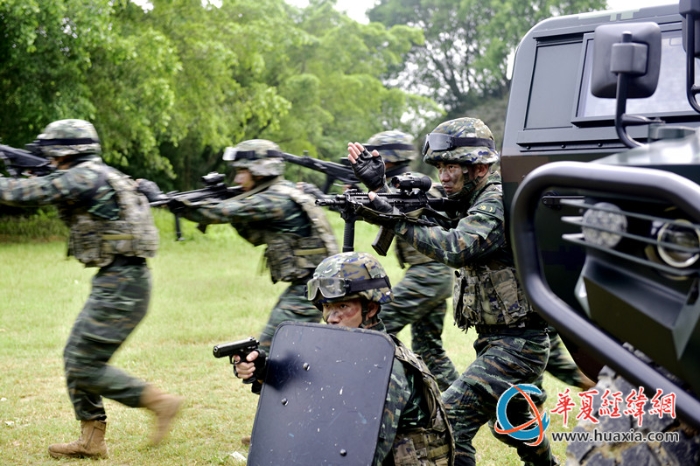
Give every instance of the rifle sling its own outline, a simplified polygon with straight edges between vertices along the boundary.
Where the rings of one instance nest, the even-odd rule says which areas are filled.
[[[313,249],[296,249],[293,251],[295,256],[305,256],[309,255],[326,254],[328,249],[324,248],[315,248]]]
[[[102,239],[107,240],[130,240],[134,238],[134,235],[128,234],[109,234],[105,235],[102,235]]]

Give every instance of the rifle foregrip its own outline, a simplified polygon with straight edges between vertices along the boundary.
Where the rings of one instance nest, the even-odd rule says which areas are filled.
[[[355,219],[347,219],[345,223],[343,235],[343,252],[350,252],[354,251],[355,224]]]
[[[373,249],[381,256],[386,256],[393,240],[395,235],[393,231],[382,226],[379,230],[372,244]]]

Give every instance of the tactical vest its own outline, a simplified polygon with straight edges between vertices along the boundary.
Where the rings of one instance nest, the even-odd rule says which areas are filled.
[[[522,288],[518,282],[514,268],[495,261],[484,264],[477,264],[462,268],[455,272],[455,277],[453,296],[453,304],[454,319],[457,326],[465,330],[474,325],[496,325],[515,326],[534,311],[526,297]]]
[[[322,209],[315,204],[315,198],[297,189],[291,184],[278,182],[273,184],[266,192],[276,193],[286,196],[300,206],[311,222],[311,236],[303,237],[295,234],[265,230],[250,232],[254,237],[246,238],[254,244],[268,244],[264,254],[267,266],[270,270],[272,282],[294,282],[310,275],[321,261],[327,257],[338,253],[337,243],[332,229]]]
[[[70,228],[68,254],[74,256],[87,267],[103,267],[111,263],[116,255],[132,256],[146,258],[154,257],[158,248],[159,236],[152,218],[149,204],[145,196],[137,191],[137,182],[113,168],[106,165],[98,158],[76,165],[99,173],[114,190],[119,208],[119,219],[111,220],[99,217],[89,212],[90,205],[81,205],[76,208],[64,209],[63,215]]]
[[[447,420],[447,416],[436,381],[423,361],[407,348],[394,336],[390,335],[396,344],[395,358],[411,367],[415,375],[419,375],[421,394],[427,405],[429,418],[429,424],[425,427],[418,427],[407,429],[398,429],[392,448],[395,466],[452,466],[454,462],[454,440],[451,426]]]
[[[453,312],[455,324],[465,330],[474,325],[489,325],[518,326],[534,311],[526,297],[522,288],[518,282],[509,245],[504,243],[500,248],[490,254],[484,259],[473,262],[456,271],[453,292]],[[490,212],[502,219],[503,212],[501,179],[499,173],[490,173],[477,187],[470,200],[465,203],[466,211],[457,213],[457,218],[463,218],[473,212]]]

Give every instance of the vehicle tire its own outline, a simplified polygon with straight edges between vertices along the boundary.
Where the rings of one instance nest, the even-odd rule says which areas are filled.
[[[624,415],[618,418],[602,417],[595,416],[601,421],[596,425],[589,421],[580,420],[572,432],[588,432],[592,434],[595,428],[599,432],[640,432],[645,435],[651,432],[679,432],[679,442],[608,442],[598,441],[594,442],[572,441],[568,445],[566,466],[611,466],[624,465],[647,466],[683,466],[700,464],[700,431],[667,415],[662,418],[648,414],[649,404],[647,404],[641,428],[633,417]],[[607,367],[601,369],[595,389],[599,392],[594,398],[593,413],[597,413],[601,405],[601,397],[607,388],[613,392],[620,391],[623,395],[620,411],[627,409],[624,399],[636,387]]]

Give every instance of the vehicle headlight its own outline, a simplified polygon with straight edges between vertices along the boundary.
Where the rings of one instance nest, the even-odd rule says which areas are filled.
[[[621,209],[615,205],[610,203],[602,202],[596,204],[587,210],[583,216],[582,232],[585,240],[594,245],[607,248],[614,248],[620,241],[623,236],[618,233],[625,233],[627,230],[627,218],[621,213]]]
[[[657,251],[660,258],[667,264],[673,267],[680,268],[685,268],[690,266],[697,262],[700,257],[700,231],[694,227],[692,223],[686,220],[678,220],[672,223],[666,223],[658,230],[657,239],[659,243],[663,243],[671,244],[682,247],[687,250],[673,249],[658,244]]]

